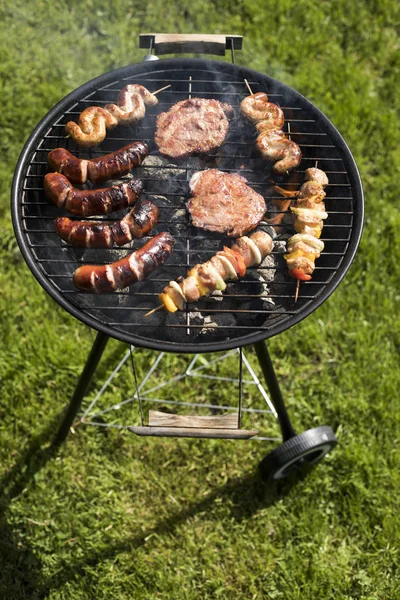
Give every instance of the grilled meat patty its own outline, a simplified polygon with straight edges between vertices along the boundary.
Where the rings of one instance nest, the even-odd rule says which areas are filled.
[[[157,116],[157,129],[155,135],[155,141],[161,153],[167,156],[175,158],[181,158],[193,153],[204,153],[218,147],[224,142],[229,126],[228,118],[232,117],[233,113],[232,106],[213,99],[191,98],[176,103],[167,111]]]
[[[189,184],[193,197],[189,199],[188,206],[193,225],[208,230],[226,234],[231,237],[240,237],[255,229],[262,219],[266,209],[264,198],[247,185],[247,179],[237,174],[230,174],[214,169],[210,169],[193,174]]]

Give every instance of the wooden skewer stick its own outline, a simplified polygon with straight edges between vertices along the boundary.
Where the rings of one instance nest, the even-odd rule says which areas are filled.
[[[164,308],[164,304],[160,304],[160,305],[146,313],[144,316],[145,317],[146,317]]]
[[[244,81],[251,95],[253,95],[253,92],[249,84],[247,79],[244,79]]]
[[[295,294],[295,303],[297,303],[299,293],[300,285],[300,279],[297,279],[296,289]]]
[[[160,92],[172,86],[171,85],[170,83],[169,85],[168,85],[153,92],[151,93],[154,95],[156,95]]]

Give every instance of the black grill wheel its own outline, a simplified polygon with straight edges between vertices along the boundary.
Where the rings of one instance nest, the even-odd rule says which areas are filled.
[[[261,462],[259,466],[260,471],[263,478],[277,480],[287,477],[295,471],[306,465],[313,465],[317,463],[337,445],[338,441],[331,427],[327,426],[319,426],[297,435],[284,442],[267,455]]]

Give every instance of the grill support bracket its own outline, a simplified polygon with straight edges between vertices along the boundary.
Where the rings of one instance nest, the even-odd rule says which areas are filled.
[[[92,379],[106,347],[109,337],[102,332],[98,332],[82,372],[77,382],[76,388],[64,415],[63,420],[54,441],[54,445],[59,445],[64,441],[67,436],[80,408],[82,401],[85,396]]]
[[[241,396],[243,383],[251,383],[255,384],[268,406],[268,410],[243,409],[243,412],[259,412],[271,414],[276,417],[279,421],[284,441],[296,435],[287,413],[281,391],[265,341],[253,345],[269,390],[270,398],[266,393],[262,385],[247,359],[239,348],[235,350],[240,353],[241,360],[240,364],[244,364],[252,379],[251,381],[243,381],[241,365],[239,379],[228,379],[230,381],[239,383],[239,390]],[[99,332],[96,337],[81,374],[77,382],[75,390],[66,409],[60,426],[53,443],[57,446],[64,441],[76,420],[83,400],[107,345],[109,338],[106,334]],[[82,417],[76,422],[87,424],[96,424],[86,419],[95,403],[131,354],[132,350],[130,349],[103,386]],[[208,379],[225,380],[217,375],[208,375],[200,372],[203,367],[195,367],[198,356],[196,354],[183,375],[178,376],[172,380],[177,382],[187,376]],[[160,353],[155,362],[140,384],[137,388],[134,396],[124,402],[139,398],[139,392],[144,396],[158,389],[165,384],[160,384],[144,393],[140,391],[143,386],[148,380],[163,357],[164,353]],[[236,351],[231,351],[210,363],[225,359]],[[255,439],[276,439],[257,436]],[[177,402],[173,404],[191,404]],[[233,407],[220,407],[229,409]],[[107,409],[100,414],[112,409]],[[194,404],[198,407],[202,404]],[[150,398],[151,401],[158,401]],[[130,428],[133,432],[135,428]]]
[[[283,436],[283,442],[263,458],[259,464],[259,470],[263,478],[277,480],[308,468],[320,462],[337,444],[336,436],[329,426],[320,426],[296,435],[286,410],[280,388],[265,341],[254,343],[255,351],[269,389],[274,410],[260,412],[272,412],[278,418]],[[96,337],[61,424],[53,443],[55,447],[59,446],[66,438],[75,420],[87,391],[110,337],[100,331]],[[215,436],[213,430],[211,435],[197,434],[194,427],[190,431],[177,428],[177,432],[175,436],[170,427],[168,432],[160,435],[171,437],[210,437],[231,438],[231,430],[220,430],[220,436]],[[100,391],[103,391],[117,371],[124,363],[129,355],[129,351],[119,364]],[[236,439],[249,439],[254,432],[237,430],[242,436],[238,435]],[[149,435],[144,431],[152,428],[141,426],[142,435]],[[261,438],[255,435],[252,439],[277,440],[274,438]],[[104,423],[92,423],[87,420],[86,424],[100,425]],[[108,425],[112,427],[126,428],[118,425]],[[186,373],[192,369],[193,360]],[[93,401],[85,414],[90,410],[94,403]],[[258,380],[252,380],[259,386]],[[135,428],[128,427],[134,433]],[[149,373],[155,370],[151,368]],[[144,379],[148,378],[149,374]]]

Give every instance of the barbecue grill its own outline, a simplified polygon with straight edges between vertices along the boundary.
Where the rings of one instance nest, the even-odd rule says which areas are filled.
[[[284,444],[276,450],[294,447],[301,436],[296,436],[288,418],[264,340],[288,329],[309,315],[327,299],[344,277],[353,259],[361,235],[363,216],[363,194],[357,167],[343,138],[323,113],[297,91],[266,75],[235,64],[233,56],[243,41],[239,36],[184,36],[141,35],[141,47],[148,47],[148,53],[143,63],[135,64],[101,75],[78,88],[58,103],[37,126],[26,143],[16,168],[12,191],[12,214],[16,236],[23,255],[33,274],[46,291],[72,315],[99,332],[58,435],[58,442],[66,436],[109,337],[124,341],[136,348],[148,348],[162,352],[205,353],[235,349],[254,344],[282,429]],[[274,250],[258,269],[250,269],[242,280],[229,285],[223,297],[214,294],[174,314],[158,311],[145,318],[145,314],[156,306],[158,294],[170,280],[185,274],[189,266],[204,262],[230,241],[226,237],[192,227],[186,208],[189,180],[195,171],[212,168],[243,175],[251,186],[266,199],[268,212],[277,211],[272,202],[278,198],[273,188],[274,183],[293,190],[293,183],[302,184],[305,170],[316,165],[327,173],[329,180],[326,202],[328,217],[321,235],[326,247],[319,259],[311,281],[302,283],[295,302],[296,281],[288,276],[284,259],[285,241],[293,232],[291,223],[284,220],[275,230],[265,221],[260,225],[275,238]],[[47,153],[54,148],[64,147],[79,158],[94,158],[116,150],[134,140],[144,140],[149,144],[150,154],[133,174],[144,182],[144,195],[160,207],[159,221],[147,237],[120,248],[104,249],[86,249],[72,247],[58,238],[52,221],[65,213],[48,202],[44,194],[43,179],[48,170]],[[231,104],[235,111],[225,143],[210,154],[175,160],[160,156],[154,142],[156,115],[169,109],[172,104],[189,97],[214,98]],[[88,263],[103,264],[119,260],[159,232],[168,230],[177,240],[170,260],[145,280],[128,289],[97,296],[79,291],[73,286],[72,275],[78,265]],[[77,119],[82,110],[92,105],[102,106],[115,101],[120,89],[131,83],[138,83],[152,91],[171,85],[159,94],[159,105],[147,110],[145,118],[132,126],[115,128],[96,149],[82,149],[64,135],[65,122]],[[303,156],[300,166],[291,175],[278,178],[271,173],[272,163],[260,158],[255,148],[256,129],[239,116],[239,103],[247,94],[246,79],[254,92],[266,91],[271,101],[279,105],[285,113],[284,132],[300,146]],[[153,52],[203,52],[224,53],[227,47],[231,51],[232,63],[200,58],[173,58],[158,60]],[[329,427],[313,433],[313,460],[318,445],[331,447],[337,441]],[[298,462],[310,452],[300,444]],[[272,458],[263,465],[269,469]]]

